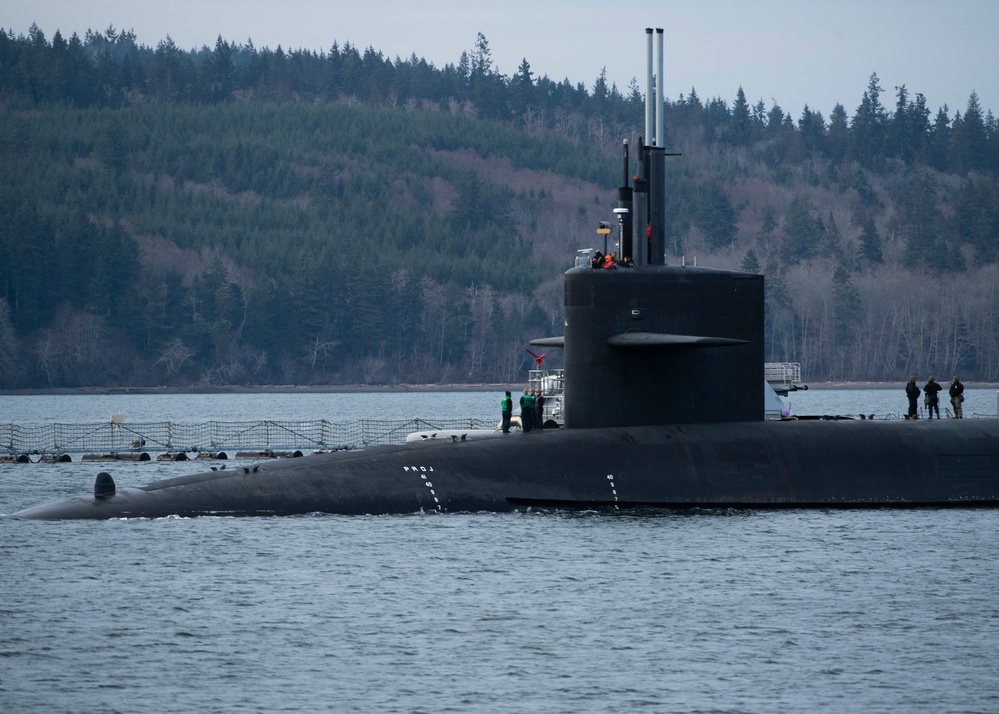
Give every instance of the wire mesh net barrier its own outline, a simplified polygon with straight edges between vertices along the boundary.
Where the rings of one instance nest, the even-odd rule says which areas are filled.
[[[273,449],[277,448],[322,449],[403,443],[409,433],[428,430],[463,429],[496,429],[496,420],[460,419],[361,420],[353,422],[307,421],[271,421],[233,422],[213,421],[190,424],[171,422],[128,423],[109,422],[82,424],[53,423],[34,425],[0,423],[0,453],[105,452],[134,451],[204,451],[226,449]]]
[[[156,422],[136,423],[107,422],[80,424],[51,423],[32,425],[0,423],[0,454],[34,454],[143,451],[180,451],[203,452],[227,449],[311,449],[316,450],[403,443],[409,433],[429,430],[496,429],[498,421],[478,418],[442,419],[429,420],[416,418],[407,420],[363,420],[351,422],[331,422],[327,420],[299,421],[278,421],[268,420],[245,422],[210,421],[199,423]],[[904,419],[903,414],[846,415],[837,418],[888,419]],[[995,418],[994,414],[966,414],[965,418]]]

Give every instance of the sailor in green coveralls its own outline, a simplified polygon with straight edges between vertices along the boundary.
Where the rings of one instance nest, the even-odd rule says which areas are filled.
[[[534,398],[528,389],[524,389],[522,396],[520,397],[521,415],[521,426],[524,433],[530,432],[533,426]]]

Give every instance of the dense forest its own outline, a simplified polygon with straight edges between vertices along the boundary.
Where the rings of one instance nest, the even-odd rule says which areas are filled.
[[[376,50],[334,45],[326,52],[272,50],[217,41],[215,47],[183,52],[167,37],[154,48],[138,44],[133,33],[114,30],[48,38],[34,25],[26,35],[0,31],[0,387],[521,382],[533,360],[525,350],[532,337],[562,334],[561,277],[578,249],[598,245],[595,230],[613,206],[622,140],[636,141],[644,121],[644,97],[635,82],[623,92],[600,76],[589,86],[536,76],[526,58],[512,77],[495,72],[484,34],[455,63],[438,68],[417,57],[390,60]],[[897,86],[891,104],[874,73],[853,112],[838,104],[827,118],[805,106],[796,118],[775,104],[751,103],[738,87],[732,100],[700,98],[695,89],[665,102],[666,146],[682,154],[669,162],[667,261],[755,271],[766,275],[767,359],[801,362],[806,380],[900,380],[910,373],[960,374],[965,381],[999,381],[999,129],[973,93],[962,110],[931,109],[925,96]]]

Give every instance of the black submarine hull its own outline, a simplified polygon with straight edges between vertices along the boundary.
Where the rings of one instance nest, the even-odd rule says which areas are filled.
[[[208,515],[255,516],[323,513],[351,515],[426,512],[501,512],[529,508],[588,509],[615,508],[832,508],[962,506],[999,505],[999,420],[911,421],[799,420],[561,430],[504,435],[461,442],[424,442],[332,453],[178,478],[120,491],[107,497],[79,497],[18,512],[14,517],[30,519],[95,519]]]
[[[564,274],[564,335],[532,340],[532,345],[565,349],[564,429],[455,442],[420,442],[319,455],[185,477],[118,491],[109,475],[98,475],[93,495],[20,511],[16,517],[50,519],[225,515],[364,514],[501,511],[525,508],[728,507],[746,508],[999,505],[999,419],[958,419],[943,421],[764,420],[764,275],[665,263],[664,148],[641,145],[633,185],[619,188],[620,248],[627,261],[615,269],[572,268]],[[624,151],[624,182],[632,176]]]

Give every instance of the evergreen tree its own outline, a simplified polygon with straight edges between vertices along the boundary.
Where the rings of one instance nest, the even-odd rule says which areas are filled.
[[[824,234],[824,244],[822,247],[822,252],[841,261],[843,260],[843,255],[842,236],[839,230],[832,211],[830,211],[828,217],[825,227]]]
[[[897,96],[896,108],[888,127],[887,136],[887,155],[891,158],[897,158],[907,163],[911,162],[914,157],[914,148],[912,144],[913,136],[909,126],[910,116],[910,109],[908,101],[908,90],[904,84],[896,88]]]
[[[25,370],[23,362],[21,341],[11,320],[10,309],[6,299],[0,297],[0,387],[9,388],[19,385]]]
[[[987,147],[986,166],[991,170],[994,175],[999,175],[999,122],[990,109],[986,115],[985,126]]]
[[[776,233],[779,223],[774,209],[771,205],[767,205],[764,209],[760,230],[756,237],[756,242],[760,246],[763,258],[768,263],[776,258],[778,253],[778,249],[776,237]]]
[[[232,92],[235,80],[235,68],[233,60],[233,48],[218,35],[214,51],[207,60],[205,70],[207,82],[208,97],[212,101],[218,102],[227,99]]]
[[[896,218],[899,225],[899,232],[906,242],[905,253],[906,264],[911,267],[920,267],[927,270],[937,271],[947,266],[946,245],[942,237],[942,217],[937,207],[937,183],[927,169],[915,171],[899,198]]]
[[[785,342],[793,335],[794,325],[793,303],[788,283],[786,268],[776,258],[767,262],[765,267],[764,296],[764,333],[769,337],[770,343],[768,351],[771,361],[785,361],[787,357],[783,351],[778,349],[777,345]]]
[[[751,118],[753,139],[756,140],[763,136],[767,123],[767,112],[765,104],[761,98],[752,108],[752,114]]]
[[[774,102],[767,114],[766,128],[768,136],[775,137],[783,130],[785,117],[784,112],[778,104]]]
[[[749,106],[744,91],[740,85],[733,107],[728,135],[731,143],[740,146],[744,146],[749,144],[752,134],[752,126]]]
[[[746,252],[741,263],[740,268],[743,272],[757,274],[760,272],[760,263],[755,249],[751,247]]]
[[[128,153],[125,145],[124,132],[118,115],[112,115],[109,120],[104,130],[100,150],[101,159],[105,167],[110,173],[113,178],[126,168]]]
[[[836,268],[833,275],[833,281],[834,322],[837,345],[848,345],[853,343],[855,331],[862,315],[862,305],[856,288],[848,270],[841,262]]]
[[[610,92],[607,81],[607,74],[606,67],[603,67],[599,75],[594,84],[591,94],[597,109],[606,109],[607,104],[610,96]]]
[[[855,156],[865,168],[879,166],[883,156],[886,127],[886,113],[880,101],[881,88],[876,72],[870,76],[868,88],[864,94],[860,105],[856,110],[851,127],[852,141]]]
[[[716,182],[711,182],[699,188],[695,218],[695,224],[706,236],[709,246],[715,249],[728,248],[733,242],[736,235],[736,214],[728,195],[723,186]]]
[[[806,104],[798,123],[798,127],[802,141],[812,157],[826,155],[827,151],[826,140],[826,129],[824,120],[821,113],[811,111]]]
[[[781,253],[784,262],[788,264],[794,264],[814,257],[823,239],[821,223],[815,216],[814,207],[808,200],[796,196],[791,202],[783,223],[784,240]]]
[[[478,32],[472,56],[471,72],[473,79],[484,77],[493,74],[493,65],[488,41],[483,33]]]
[[[928,138],[929,146],[929,164],[934,168],[941,171],[945,171],[949,168],[950,160],[949,152],[951,141],[951,121],[948,115],[948,108],[945,103],[938,111],[933,124],[932,130]]]
[[[959,167],[964,171],[971,171],[983,169],[986,165],[988,157],[987,140],[984,118],[976,93],[972,92],[969,98],[966,111],[961,122],[954,127],[953,140],[953,152]]]
[[[522,116],[527,109],[535,104],[535,93],[536,89],[531,68],[526,58],[524,58],[519,67],[518,72],[513,81],[514,91],[514,103],[515,113]]]
[[[119,221],[114,226],[100,230],[90,289],[91,296],[89,301],[97,314],[123,332],[138,346],[144,339],[142,305],[138,298],[140,291],[139,280],[141,275],[140,250],[134,239],[126,233]]]
[[[628,95],[626,99],[627,104],[633,109],[637,109],[644,106],[644,95],[636,78],[632,78],[628,87]]]
[[[908,132],[907,143],[911,149],[914,161],[925,163],[929,162],[931,158],[929,147],[929,141],[931,133],[931,128],[929,120],[930,111],[926,105],[926,100],[923,94],[917,93],[914,101],[908,105],[907,120],[906,124]]]
[[[863,221],[863,227],[860,239],[860,251],[863,258],[870,264],[879,264],[883,263],[883,255],[881,245],[881,239],[877,231],[873,218],[869,216]]]
[[[187,55],[180,50],[169,35],[157,45],[153,70],[153,81],[157,98],[162,101],[173,101],[190,98],[191,61]]]
[[[976,179],[966,179],[959,192],[955,204],[958,237],[963,241],[972,244],[975,250],[974,259],[977,264],[990,264],[999,259],[999,181],[990,178],[980,177]]]
[[[842,104],[837,103],[831,112],[827,136],[828,157],[835,164],[841,163],[847,155],[850,139],[847,113]]]

